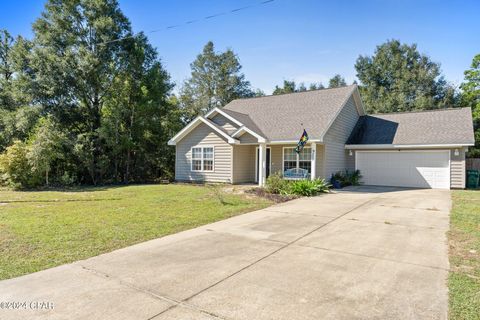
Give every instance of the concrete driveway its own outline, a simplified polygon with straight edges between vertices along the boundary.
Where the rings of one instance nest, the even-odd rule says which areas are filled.
[[[447,254],[446,232],[449,224],[450,192],[443,190],[413,190],[389,188],[356,187],[334,194],[300,199],[170,236],[143,243],[79,262],[0,282],[0,302],[27,302],[26,309],[12,310],[0,309],[0,319],[196,319],[416,319],[447,319],[447,294],[446,279],[449,266]],[[53,303],[53,310],[30,310],[31,301]]]

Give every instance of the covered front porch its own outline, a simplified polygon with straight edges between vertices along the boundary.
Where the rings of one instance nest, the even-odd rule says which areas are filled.
[[[323,145],[315,142],[308,142],[305,147],[299,155],[295,151],[296,143],[273,143],[269,144],[265,143],[253,144],[242,144],[233,146],[232,169],[232,183],[256,183],[260,186],[264,185],[267,177],[271,174],[280,173],[287,179],[314,179],[322,176],[323,160],[324,149]]]

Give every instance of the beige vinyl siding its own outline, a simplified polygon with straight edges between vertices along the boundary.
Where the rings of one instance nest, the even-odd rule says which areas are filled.
[[[276,172],[282,173],[283,161],[283,147],[295,147],[297,144],[292,144],[288,145],[268,145],[271,149],[271,173],[278,173]],[[322,176],[323,168],[324,149],[322,145],[317,144],[316,148],[317,152],[316,159],[316,169],[317,177],[324,178],[324,176]],[[306,147],[311,147],[310,144],[307,144]]]
[[[454,148],[451,151],[450,173],[451,177],[450,183],[452,188],[461,188],[461,189],[465,188],[466,182],[465,151],[464,149],[459,149],[459,155],[455,157]]]
[[[346,164],[346,170],[350,171],[354,171],[355,169],[355,152],[357,151],[352,150],[352,155],[349,154],[350,150],[345,150]]]
[[[240,183],[255,182],[255,168],[256,154],[255,156],[256,146],[254,145],[234,145],[233,148],[233,183]]]
[[[229,134],[231,134],[237,130],[240,127],[222,115],[221,114],[217,114],[212,118],[210,120],[220,126]]]
[[[325,151],[325,147],[326,146],[317,144],[316,148],[317,152],[316,163],[316,174],[317,178],[328,179],[330,178],[324,175]]]
[[[324,137],[325,153],[324,176],[325,178],[329,178],[332,173],[345,170],[347,167],[347,158],[345,150],[345,144],[358,120],[359,116],[353,97],[351,96],[341,111]]]
[[[270,145],[271,151],[271,173],[282,173],[283,149],[283,147],[291,146],[295,146],[293,145]]]
[[[175,179],[179,181],[196,181],[219,182],[231,182],[232,146],[227,143],[224,138],[220,136],[208,126],[202,123],[194,129],[186,136],[182,140],[177,143],[176,148]],[[214,172],[196,172],[191,171],[191,148],[196,146],[210,146],[214,147]]]
[[[246,132],[239,137],[237,138],[239,139],[241,143],[258,143],[258,139],[252,135]]]

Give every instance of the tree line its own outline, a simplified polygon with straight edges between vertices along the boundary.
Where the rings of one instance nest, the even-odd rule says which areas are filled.
[[[158,53],[144,34],[133,35],[130,23],[115,0],[95,1],[91,0],[61,1],[49,0],[40,16],[33,25],[33,36],[30,40],[19,36],[14,39],[7,30],[0,30],[0,184],[18,188],[56,185],[152,182],[162,179],[171,179],[174,174],[175,149],[167,146],[167,141],[189,121],[215,107],[221,107],[235,99],[266,95],[263,91],[254,89],[243,73],[239,58],[231,48],[221,52],[216,51],[213,43],[209,41],[191,64],[191,75],[180,87],[177,94],[173,93],[174,84],[159,58]],[[465,72],[465,80],[459,90],[448,83],[441,74],[440,65],[419,52],[416,45],[403,44],[396,40],[390,40],[378,46],[372,56],[358,56],[355,66],[363,99],[368,113],[422,110],[471,105],[474,111],[477,141],[480,141],[480,54],[474,58],[471,68]],[[284,79],[283,84],[274,88],[273,95],[326,88],[322,83],[303,84]],[[328,83],[329,88],[348,85],[343,77],[337,73]],[[471,151],[471,156],[480,156],[479,145]]]

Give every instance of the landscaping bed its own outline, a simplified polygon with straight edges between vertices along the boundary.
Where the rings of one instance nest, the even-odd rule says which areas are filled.
[[[360,184],[361,175],[359,170],[350,172],[348,171],[334,173],[329,182],[328,182],[323,179],[316,179],[312,180],[308,179],[296,179],[294,180],[285,178],[279,173],[275,173],[271,175],[266,179],[266,183],[264,188],[256,188],[249,190],[249,192],[268,199],[275,202],[284,202],[303,196],[314,196],[323,193],[328,193],[330,188],[342,188],[348,186]]]
[[[246,191],[249,194],[253,194],[253,195],[265,198],[276,203],[280,203],[289,201],[300,197],[301,196],[291,195],[277,194],[268,192],[265,188],[260,188],[256,187]]]

